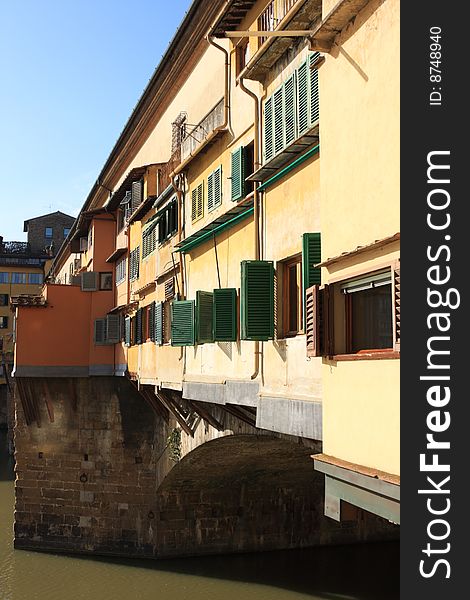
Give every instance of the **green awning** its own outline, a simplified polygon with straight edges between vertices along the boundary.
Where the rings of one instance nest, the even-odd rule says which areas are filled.
[[[176,251],[185,253],[189,251],[224,231],[236,225],[240,222],[252,215],[254,211],[253,200],[249,204],[237,205],[225,213],[221,215],[212,222],[176,245]]]

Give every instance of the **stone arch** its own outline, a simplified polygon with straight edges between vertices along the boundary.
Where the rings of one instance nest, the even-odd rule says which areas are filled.
[[[156,557],[255,551],[303,547],[357,539],[354,531],[323,516],[324,480],[320,473],[314,471],[311,458],[312,450],[296,438],[289,439],[266,435],[245,435],[219,437],[199,446],[187,455],[170,471],[157,490],[154,537]]]

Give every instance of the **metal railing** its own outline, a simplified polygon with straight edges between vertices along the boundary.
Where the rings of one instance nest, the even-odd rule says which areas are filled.
[[[183,140],[181,146],[181,161],[183,161],[191,155],[206,138],[211,133],[218,127],[224,124],[224,99],[222,98],[213,109],[199,124],[194,126],[186,124],[186,136]]]
[[[274,31],[278,25],[291,9],[299,0],[272,0],[258,18],[258,31]],[[259,37],[259,48],[268,38],[266,37]]]

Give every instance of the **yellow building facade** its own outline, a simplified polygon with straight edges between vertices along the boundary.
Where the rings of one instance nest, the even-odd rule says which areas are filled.
[[[324,452],[314,456],[315,467],[326,474],[325,514],[340,521],[342,502],[399,522],[399,210],[398,1],[261,0],[223,2],[195,1],[117,142],[49,274],[50,282],[84,286],[90,272],[111,273],[114,299],[92,325],[95,343],[113,346],[103,373],[129,377],[154,405],[159,402],[174,415],[186,436],[194,435],[188,401],[204,415],[216,404],[259,429],[302,438]]]

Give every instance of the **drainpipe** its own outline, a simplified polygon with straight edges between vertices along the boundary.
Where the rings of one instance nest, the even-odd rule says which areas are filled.
[[[222,46],[216,43],[210,35],[206,35],[206,39],[208,43],[219,50],[224,53],[225,57],[224,92],[224,120],[223,124],[216,128],[214,132],[215,133],[226,130],[229,126],[230,114],[230,56],[229,51]]]
[[[239,78],[240,89],[254,100],[255,106],[254,131],[254,168],[256,172],[261,166],[261,155],[260,150],[261,146],[260,139],[260,101],[257,95],[245,86],[243,78]],[[260,234],[259,230],[260,218],[259,203],[258,182],[254,182],[254,234],[255,260],[260,260]],[[259,341],[256,341],[254,352],[254,371],[251,377],[252,381],[258,377],[260,368],[260,357],[261,353]]]
[[[177,196],[178,212],[178,243],[182,241],[183,218],[183,195],[181,187],[176,183],[176,179],[177,175],[173,171],[170,175],[171,183],[175,192]],[[181,285],[181,295],[183,299],[185,296],[185,286],[183,268],[183,258],[182,253],[179,253],[179,269]]]

